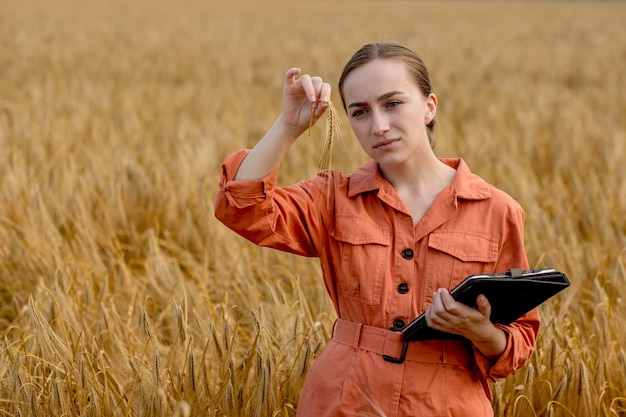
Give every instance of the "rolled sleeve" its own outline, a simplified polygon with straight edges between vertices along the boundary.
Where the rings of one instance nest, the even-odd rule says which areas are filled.
[[[278,168],[259,180],[234,180],[241,164],[249,152],[249,150],[241,150],[227,157],[222,166],[221,176],[219,184],[219,192],[217,198],[226,198],[229,206],[235,208],[240,209],[259,204],[269,199],[275,188],[278,172]]]
[[[507,344],[504,351],[495,362],[484,356],[478,349],[474,347],[474,354],[479,370],[486,379],[493,382],[500,378],[505,378],[526,364],[533,352],[540,323],[538,309],[533,309],[517,321],[508,326],[498,324],[494,325],[504,331],[507,337]]]
[[[214,206],[215,217],[229,228],[248,240],[260,246],[269,247],[304,256],[318,256],[313,234],[320,240],[326,229],[320,225],[319,215],[309,189],[308,182],[303,182],[285,187],[277,187],[278,168],[257,180],[234,180],[238,170],[250,150],[242,150],[229,155],[222,164],[221,176]]]

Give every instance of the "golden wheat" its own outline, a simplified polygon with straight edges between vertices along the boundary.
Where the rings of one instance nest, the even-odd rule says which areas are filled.
[[[436,151],[441,156],[463,156],[473,170],[514,196],[526,210],[526,244],[532,267],[554,266],[567,272],[573,286],[542,307],[543,322],[537,348],[527,367],[493,385],[495,416],[626,416],[626,304],[621,292],[626,286],[626,193],[622,192],[626,177],[626,90],[623,19],[626,6],[618,2],[455,2],[290,2],[218,2],[37,0],[26,2],[0,1],[0,330],[0,411],[1,415],[182,416],[293,416],[308,368],[330,337],[334,316],[315,261],[257,248],[228,231],[211,216],[222,159],[231,151],[255,145],[280,110],[281,74],[295,64],[334,83],[342,65],[358,47],[371,40],[393,39],[414,47],[427,62],[439,101]],[[280,183],[293,183],[327,167],[349,172],[366,159],[356,140],[335,140],[352,136],[329,111],[321,148],[299,140],[281,166]]]
[[[327,111],[326,124],[323,137],[321,141],[322,145],[322,149],[317,162],[317,169],[324,170],[331,169],[333,161],[333,151],[335,142],[340,134],[340,129],[341,119],[338,112],[333,105],[330,101]]]

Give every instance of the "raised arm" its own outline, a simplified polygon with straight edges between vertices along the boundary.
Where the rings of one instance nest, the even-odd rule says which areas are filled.
[[[313,124],[317,121],[328,107],[330,98],[331,89],[330,85],[317,76],[312,77],[306,74],[296,78],[302,71],[297,68],[292,68],[286,71],[283,94],[282,112],[269,130],[245,158],[235,176],[235,180],[254,180],[262,178],[277,168],[291,146],[295,141],[309,126],[311,119],[311,112],[313,112]]]

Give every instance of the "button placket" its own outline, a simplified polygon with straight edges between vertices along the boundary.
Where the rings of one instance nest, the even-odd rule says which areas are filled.
[[[408,263],[403,263],[398,272],[401,273],[398,275],[407,277],[407,273],[409,278],[413,275],[412,262]],[[400,251],[400,255],[402,256],[403,260],[410,261],[414,259],[415,254],[414,250],[410,247],[406,247]],[[400,282],[396,288],[397,294],[403,295],[408,293],[410,289],[408,282]],[[402,329],[406,324],[405,320],[401,317],[396,317],[393,321],[393,328],[398,329]],[[405,303],[410,302],[410,300],[402,296],[402,301],[400,304],[404,305]]]

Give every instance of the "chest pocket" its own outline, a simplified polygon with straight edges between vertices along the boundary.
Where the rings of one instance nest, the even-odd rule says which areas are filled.
[[[392,235],[390,227],[372,222],[370,218],[355,216],[337,216],[335,223],[335,228],[331,232],[331,236],[337,249],[333,254],[333,258],[339,282],[339,290],[347,300],[372,305],[380,305],[385,272],[388,268]]]
[[[469,275],[495,272],[494,270],[498,255],[499,239],[475,232],[454,230],[456,231],[447,231],[433,232],[429,237],[428,246],[427,269],[425,296],[427,305],[432,299],[431,294],[439,288],[451,289],[459,283]]]

